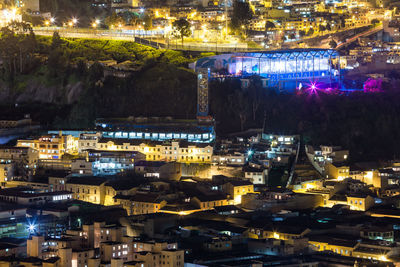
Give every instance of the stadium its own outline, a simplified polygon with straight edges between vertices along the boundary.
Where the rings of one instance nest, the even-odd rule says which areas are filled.
[[[257,75],[261,77],[263,81],[263,86],[267,88],[275,88],[282,92],[286,92],[290,93],[299,90],[318,84],[319,89],[324,89],[339,88],[340,80],[340,57],[337,51],[330,49],[297,49],[293,50],[283,50],[259,52],[254,52],[223,54],[199,59],[193,66],[196,72],[200,73],[209,70],[209,79],[215,78],[234,77],[239,78],[244,80],[250,76]]]

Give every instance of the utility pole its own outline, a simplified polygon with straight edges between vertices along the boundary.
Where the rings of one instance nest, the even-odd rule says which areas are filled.
[[[226,37],[227,39],[228,33],[228,10],[227,3],[228,5],[228,0],[225,0],[225,23]]]

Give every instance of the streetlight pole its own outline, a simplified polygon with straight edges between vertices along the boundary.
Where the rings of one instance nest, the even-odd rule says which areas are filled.
[[[226,35],[227,38],[228,34],[228,13],[227,9],[228,11],[227,6],[228,0],[225,0],[225,23]]]

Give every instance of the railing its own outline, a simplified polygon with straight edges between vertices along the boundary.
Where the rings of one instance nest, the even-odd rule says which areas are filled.
[[[61,37],[68,38],[80,38],[101,39],[118,40],[133,41],[137,43],[153,47],[159,49],[167,49],[187,51],[208,52],[241,52],[262,51],[266,49],[262,48],[249,48],[246,44],[218,43],[220,42],[197,43],[188,43],[180,44],[180,41],[171,41],[165,37],[166,43],[150,40],[153,38],[164,38],[163,32],[159,31],[131,30],[130,31],[118,30],[87,29],[77,28],[49,27],[38,27],[33,30],[38,35],[51,36],[55,30],[60,34]]]

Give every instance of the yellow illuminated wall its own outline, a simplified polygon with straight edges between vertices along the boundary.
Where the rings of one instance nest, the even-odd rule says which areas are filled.
[[[146,155],[146,161],[174,161],[184,163],[211,163],[212,159],[213,148],[209,145],[204,147],[200,147],[192,145],[181,147],[179,142],[171,142],[170,144],[166,144],[148,145],[144,143],[136,145],[125,143],[118,145],[111,141],[106,142],[98,142],[96,145],[96,149],[100,150],[121,151],[137,151],[142,153]]]

